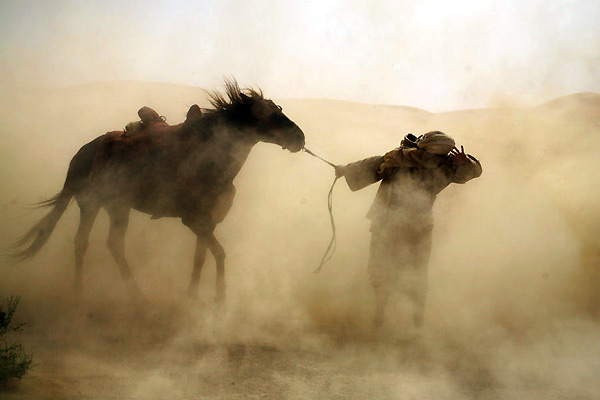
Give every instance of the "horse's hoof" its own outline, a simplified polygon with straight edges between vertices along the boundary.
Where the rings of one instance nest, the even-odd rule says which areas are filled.
[[[423,315],[420,313],[418,313],[413,315],[413,321],[414,327],[419,328],[421,328],[423,324]]]
[[[137,302],[146,302],[147,300],[145,296],[136,284],[132,282],[131,282],[126,286],[128,286],[127,290],[128,290],[130,298],[134,301]]]
[[[216,304],[221,305],[225,303],[226,298],[225,293],[217,293],[215,296],[214,300]]]
[[[383,316],[379,315],[376,315],[373,319],[372,323],[375,328],[380,328],[383,324]]]
[[[144,303],[148,303],[148,301],[146,297],[139,291],[137,292],[133,292],[131,295],[131,299],[133,303],[138,303],[142,304]]]
[[[187,291],[187,295],[190,300],[194,300],[198,299],[199,295],[198,294],[198,290],[199,289],[190,287]]]
[[[76,281],[73,286],[73,290],[76,298],[80,298],[82,294],[83,286],[82,282],[80,281]]]

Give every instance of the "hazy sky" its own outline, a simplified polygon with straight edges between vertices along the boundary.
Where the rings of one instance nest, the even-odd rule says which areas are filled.
[[[66,85],[96,81],[129,80],[174,82],[212,88],[219,86],[223,76],[235,76],[242,84],[260,86],[268,96],[276,98],[323,97],[374,103],[409,105],[435,111],[492,106],[501,101],[517,101],[525,105],[538,103],[561,95],[584,91],[600,92],[600,0],[475,0],[307,1],[111,1],[14,1],[0,0],[0,69],[4,83]]]

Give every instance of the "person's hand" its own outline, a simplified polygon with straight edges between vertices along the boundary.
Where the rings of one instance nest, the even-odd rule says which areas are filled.
[[[345,172],[345,167],[341,165],[337,165],[333,168],[335,168],[335,174],[336,178],[339,178],[344,176]]]
[[[455,146],[450,152],[449,155],[452,159],[456,166],[457,165],[463,165],[469,163],[469,160],[467,156],[464,151],[464,148],[461,144],[461,148],[460,152]]]

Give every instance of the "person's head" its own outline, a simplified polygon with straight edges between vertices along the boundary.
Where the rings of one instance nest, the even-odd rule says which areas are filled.
[[[432,131],[420,136],[415,140],[416,147],[425,151],[432,154],[441,155],[445,155],[449,153],[455,146],[455,142],[453,138],[446,134],[440,131]]]

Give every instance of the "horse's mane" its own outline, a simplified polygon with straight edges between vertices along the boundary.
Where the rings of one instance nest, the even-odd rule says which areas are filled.
[[[210,103],[214,108],[202,110],[209,113],[230,110],[236,106],[244,103],[243,94],[253,99],[264,100],[263,92],[260,89],[246,88],[241,89],[235,77],[230,79],[225,79],[225,92],[223,93],[216,90],[206,92]]]

